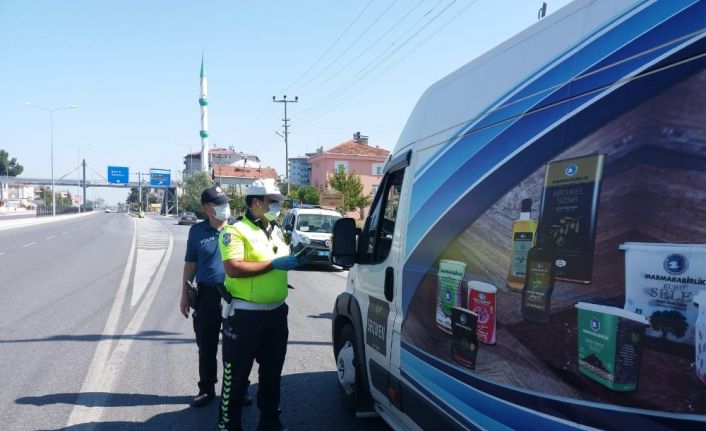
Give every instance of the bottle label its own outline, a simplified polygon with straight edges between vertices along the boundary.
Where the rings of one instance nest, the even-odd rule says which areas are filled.
[[[527,253],[532,248],[533,242],[533,232],[515,232],[513,239],[512,257],[511,268],[511,276],[516,277],[526,277]]]
[[[549,289],[551,273],[550,272],[552,263],[547,261],[532,261],[530,264],[526,290],[525,288],[524,304],[526,308],[544,312],[547,304],[547,294]]]

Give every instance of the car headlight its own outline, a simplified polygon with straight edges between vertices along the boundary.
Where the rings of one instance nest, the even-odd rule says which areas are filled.
[[[299,238],[301,243],[305,244],[309,244],[311,243],[311,239],[308,237],[304,235],[300,235]]]

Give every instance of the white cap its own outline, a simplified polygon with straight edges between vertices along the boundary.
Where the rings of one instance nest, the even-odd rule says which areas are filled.
[[[270,178],[265,179],[260,179],[256,180],[247,188],[246,195],[250,195],[261,196],[266,195],[271,199],[277,201],[287,200],[287,197],[283,195],[277,187],[274,179]]]

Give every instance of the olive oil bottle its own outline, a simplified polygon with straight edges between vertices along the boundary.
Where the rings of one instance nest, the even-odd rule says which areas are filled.
[[[527,253],[535,245],[535,235],[537,227],[537,222],[531,219],[531,214],[532,200],[528,198],[521,201],[521,210],[519,219],[514,221],[512,225],[511,262],[507,278],[507,286],[512,290],[521,292],[525,284],[527,263]]]
[[[550,301],[554,286],[554,252],[546,248],[546,236],[538,238],[537,245],[527,252],[526,282],[522,293],[521,310],[522,316],[525,320],[538,323],[545,323],[549,321],[550,313]]]

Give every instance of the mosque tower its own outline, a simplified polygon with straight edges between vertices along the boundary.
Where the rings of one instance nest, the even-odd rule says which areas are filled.
[[[207,78],[205,74],[204,59],[203,52],[202,57],[200,76],[200,93],[199,102],[201,113],[201,127],[200,131],[201,143],[201,170],[208,173],[208,156],[209,152],[208,143],[208,112],[207,89]]]

